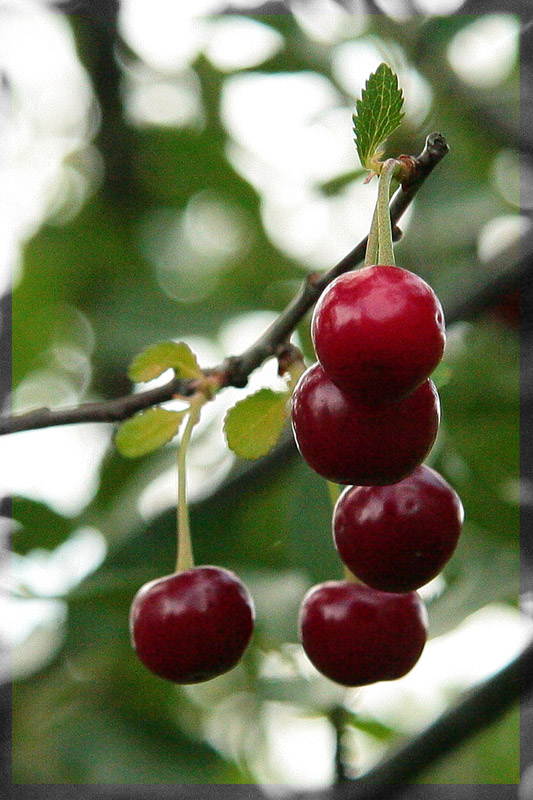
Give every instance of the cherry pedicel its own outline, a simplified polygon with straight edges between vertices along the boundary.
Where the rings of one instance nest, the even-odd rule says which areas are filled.
[[[191,684],[208,680],[228,671],[238,663],[252,635],[254,616],[253,601],[243,583],[230,571],[215,566],[204,566],[193,568],[157,579],[143,586],[134,598],[130,613],[130,629],[133,646],[144,665],[158,676],[182,684]]]
[[[332,482],[355,485],[383,485],[399,481],[419,465],[429,453],[437,434],[440,416],[440,405],[437,390],[429,378],[410,395],[397,403],[378,406],[367,405],[339,389],[327,376],[320,364],[316,363],[305,371],[298,382],[292,397],[292,424],[295,437],[301,455],[316,472]]]
[[[340,275],[327,288],[318,300],[313,314],[311,332],[318,359],[330,379],[340,388],[358,398],[371,403],[383,403],[396,401],[408,395],[428,377],[442,358],[445,342],[445,327],[442,307],[433,289],[419,276],[397,266],[375,265]]]
[[[300,638],[305,651],[310,660],[321,673],[332,680],[347,686],[361,686],[381,681],[395,680],[410,671],[420,657],[427,638],[427,612],[420,598],[415,592],[400,594],[382,592],[364,585],[341,581],[330,581],[314,587],[304,598],[300,612]]]
[[[433,469],[422,465],[400,482],[387,486],[358,486],[346,488],[337,501],[333,516],[333,533],[335,545],[342,560],[352,573],[369,586],[389,592],[407,592],[421,587],[437,575],[452,556],[460,535],[464,513],[459,497],[449,484]]]

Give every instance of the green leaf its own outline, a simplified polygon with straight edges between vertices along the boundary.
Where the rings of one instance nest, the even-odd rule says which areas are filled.
[[[379,740],[385,742],[390,740],[395,736],[396,732],[394,728],[376,719],[343,709],[344,717],[347,723],[358,729]]]
[[[131,380],[137,382],[144,382],[154,379],[170,368],[174,369],[176,376],[184,379],[201,377],[202,373],[198,365],[196,357],[187,344],[183,342],[163,341],[150,346],[136,356],[129,367],[128,374]]]
[[[353,117],[355,140],[361,164],[367,169],[375,169],[376,161],[382,150],[382,146],[386,140],[398,127],[404,115],[401,110],[403,105],[403,91],[399,89],[397,76],[386,63],[381,63],[375,73],[371,74],[362,93],[361,99],[356,102],[356,113]]]
[[[116,434],[115,441],[116,447],[123,456],[130,458],[136,458],[156,450],[168,442],[175,436],[184,417],[188,412],[188,408],[181,411],[169,411],[159,407],[155,407],[139,413],[122,423]]]
[[[42,502],[23,497],[14,496],[11,501],[11,516],[15,524],[12,536],[12,546],[15,553],[25,554],[34,548],[53,550],[68,539],[76,525],[75,521],[70,518],[66,519]]]
[[[256,393],[245,398],[229,410],[225,418],[224,427],[228,444],[232,451],[241,458],[250,459],[257,459],[267,454],[277,442],[283,430],[287,417],[287,404],[289,393],[281,392],[276,392],[268,388],[263,388]]]

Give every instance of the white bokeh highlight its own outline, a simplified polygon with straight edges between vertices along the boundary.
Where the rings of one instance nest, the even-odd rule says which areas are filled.
[[[58,513],[67,517],[79,514],[93,498],[98,487],[101,462],[110,444],[113,429],[111,425],[95,423],[55,427],[17,433],[0,438],[0,462],[11,465],[9,470],[3,470],[0,477],[0,496],[19,495],[45,503]]]
[[[488,88],[501,84],[509,75],[516,64],[518,55],[518,43],[520,31],[520,23],[518,18],[512,15],[489,14],[482,17],[461,29],[455,36],[448,50],[448,59],[456,74],[466,83],[475,88]]]
[[[208,29],[209,37],[203,52],[215,68],[225,72],[229,72],[247,68],[256,67],[279,52],[284,47],[284,38],[273,28],[258,20],[254,20],[243,16],[233,14],[219,17],[211,21]]]

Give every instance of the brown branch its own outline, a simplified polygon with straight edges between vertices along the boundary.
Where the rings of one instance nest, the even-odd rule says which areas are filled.
[[[146,408],[172,399],[178,395],[185,396],[193,393],[191,382],[174,378],[163,386],[111,400],[88,402],[75,407],[69,407],[52,410],[46,407],[33,410],[9,417],[0,417],[0,435],[15,432],[62,425],[86,422],[114,422],[121,421]]]
[[[266,360],[282,352],[292,332],[329,283],[339,275],[357,266],[364,258],[367,240],[366,236],[336,265],[326,273],[314,273],[308,276],[295,296],[267,330],[248,348],[239,355],[228,358],[220,366],[204,371],[209,375],[218,376],[221,385],[242,388],[247,384],[250,374]],[[120,398],[82,404],[76,407],[59,409],[40,408],[24,413],[0,418],[0,435],[33,429],[84,422],[117,422],[153,405],[171,400],[178,394],[182,396],[190,395],[194,390],[193,382],[174,378],[166,384],[160,387]],[[410,179],[399,188],[392,199],[390,207],[393,229],[410,204],[421,185],[450,149],[441,133],[432,133],[427,137],[424,149],[417,158],[412,158],[413,171]]]

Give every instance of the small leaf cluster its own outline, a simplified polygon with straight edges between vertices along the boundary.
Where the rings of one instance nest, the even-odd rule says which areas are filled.
[[[137,413],[121,424],[116,434],[115,443],[120,453],[127,458],[136,458],[155,451],[172,440],[178,432],[182,422],[189,412],[189,406],[177,411],[164,409],[158,405]],[[185,342],[166,341],[157,343],[145,349],[134,358],[128,370],[129,378],[135,382],[145,382],[155,379],[168,369],[172,369],[177,377],[185,379],[201,379],[203,375],[194,354]]]
[[[263,388],[239,401],[227,413],[223,424],[228,446],[238,456],[245,459],[258,459],[267,454],[279,440],[288,419],[288,405],[294,379],[286,391],[275,391],[269,388]],[[190,405],[180,410],[170,410],[157,406],[140,411],[120,425],[115,436],[115,444],[120,453],[127,458],[137,458],[148,454],[167,444],[178,434],[181,424],[190,412]],[[127,374],[133,382],[146,382],[155,379],[168,369],[172,369],[178,378],[200,381],[206,377],[199,366],[195,355],[185,342],[164,341],[146,348],[133,359]]]

